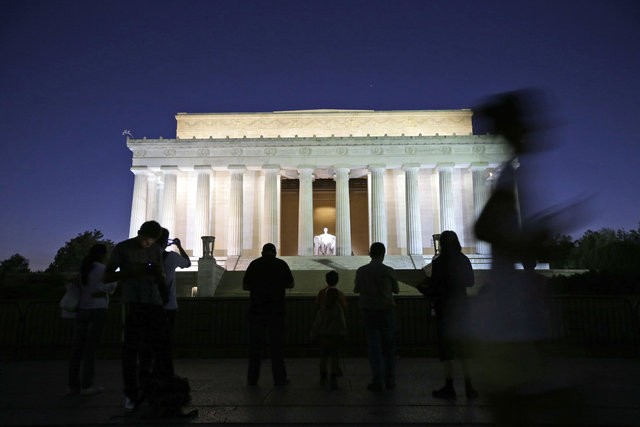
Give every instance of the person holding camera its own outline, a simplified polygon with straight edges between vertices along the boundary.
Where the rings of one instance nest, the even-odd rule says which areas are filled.
[[[161,237],[162,227],[155,221],[147,221],[141,225],[136,237],[121,242],[116,245],[105,268],[104,282],[119,281],[122,287],[122,299],[126,312],[122,356],[122,366],[125,400],[124,405],[126,410],[134,410],[141,399],[140,389],[144,389],[151,376],[151,367],[144,360],[153,360],[153,375],[173,377],[173,368],[167,319],[164,309],[169,297],[163,266],[162,249],[155,243]],[[138,357],[144,354],[151,355],[151,359],[142,357],[138,366]]]

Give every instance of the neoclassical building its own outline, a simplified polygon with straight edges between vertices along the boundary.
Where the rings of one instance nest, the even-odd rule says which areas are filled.
[[[409,255],[417,260],[430,259],[434,252],[433,235],[449,228],[457,232],[466,253],[486,255],[489,247],[473,238],[473,223],[489,196],[488,177],[490,172],[509,157],[508,148],[496,137],[473,135],[471,110],[414,111],[307,110],[260,113],[177,113],[176,137],[171,139],[127,139],[127,145],[132,153],[132,171],[135,175],[129,235],[135,235],[142,222],[154,218],[183,241],[183,246],[196,258],[202,255],[201,236],[216,236],[214,255],[219,264],[230,266],[240,258],[258,256],[263,243],[273,242],[283,256],[313,256],[313,237],[322,233],[325,227],[336,236],[336,256],[366,255],[371,241],[384,242],[390,255]]]

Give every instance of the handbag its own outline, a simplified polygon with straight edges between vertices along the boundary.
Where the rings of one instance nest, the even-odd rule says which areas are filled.
[[[79,304],[80,298],[80,290],[78,285],[74,283],[66,283],[66,291],[59,303],[59,305],[62,310],[62,318],[71,318],[75,317],[75,313]]]

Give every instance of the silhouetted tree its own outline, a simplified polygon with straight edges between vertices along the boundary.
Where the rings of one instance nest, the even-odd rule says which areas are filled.
[[[585,268],[597,272],[613,273],[626,276],[635,276],[640,277],[640,226],[637,230],[626,231],[621,229],[615,230],[608,228],[604,228],[598,231],[587,230],[582,237],[575,242],[575,249],[570,253],[568,264],[569,268]]]
[[[3,260],[0,264],[0,274],[11,273],[26,273],[30,272],[29,265],[29,260],[17,253],[7,259]]]
[[[568,235],[562,235],[558,234],[544,243],[542,249],[543,252],[540,261],[547,261],[552,269],[562,269],[569,268],[569,260],[575,248],[575,243],[572,237]]]
[[[53,261],[46,270],[48,272],[78,272],[83,258],[94,244],[99,243],[105,244],[110,252],[114,245],[113,241],[106,239],[101,231],[95,229],[92,231],[86,231],[77,235],[76,237],[66,242],[64,246],[58,250]]]

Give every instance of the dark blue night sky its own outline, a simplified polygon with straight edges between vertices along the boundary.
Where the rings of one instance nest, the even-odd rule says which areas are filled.
[[[588,206],[566,232],[578,238],[584,230],[605,227],[635,229],[640,221],[640,143],[640,4],[635,1],[331,1],[135,1],[5,1],[0,2],[0,134],[2,143],[0,235],[3,239],[0,261],[17,252],[31,260],[31,269],[45,269],[64,242],[86,230],[98,229],[115,242],[127,237],[132,191],[131,156],[121,130],[130,128],[135,137],[175,137],[175,112],[237,112],[327,108],[391,110],[470,108],[492,93],[533,86],[545,90],[552,127],[546,134],[553,149],[540,153],[534,161],[539,208],[589,196]]]

